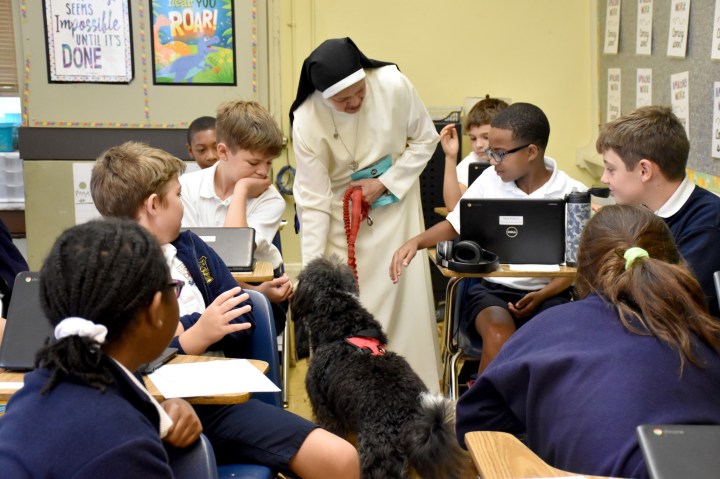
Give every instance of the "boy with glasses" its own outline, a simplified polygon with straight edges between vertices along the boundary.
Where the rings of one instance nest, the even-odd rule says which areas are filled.
[[[544,155],[550,132],[548,119],[541,109],[528,103],[514,103],[498,114],[492,121],[486,153],[493,167],[486,169],[461,198],[563,198],[574,189],[585,191],[586,187],[558,169],[555,160]],[[469,337],[482,340],[483,344],[480,372],[487,366],[513,332],[541,311],[570,300],[571,278],[485,278],[468,291],[466,314],[461,320],[461,326]],[[443,221],[408,241],[395,252],[390,267],[390,276],[394,283],[419,249],[435,246],[438,242],[455,239],[460,232],[459,210],[455,209]]]

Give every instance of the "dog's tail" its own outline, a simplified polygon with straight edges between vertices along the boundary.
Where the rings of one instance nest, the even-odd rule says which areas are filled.
[[[455,429],[455,413],[454,402],[440,395],[435,395],[425,392],[420,396],[421,406],[421,412],[419,416],[406,424],[403,437],[410,465],[414,468],[420,477],[427,479],[456,479],[461,478],[468,464],[468,455],[460,446],[456,438]]]

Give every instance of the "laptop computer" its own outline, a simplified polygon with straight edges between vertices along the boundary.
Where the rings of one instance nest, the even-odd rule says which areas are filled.
[[[13,371],[25,371],[34,369],[35,357],[37,352],[44,346],[47,339],[54,337],[54,329],[45,315],[40,304],[39,272],[21,272],[16,277],[7,317],[7,321],[0,350],[0,367]]]
[[[169,361],[177,355],[177,348],[168,347],[154,360],[148,363],[143,364],[138,368],[138,372],[142,374],[149,374],[153,372]]]
[[[255,250],[255,229],[248,227],[192,227],[181,229],[186,230],[190,230],[196,234],[216,252],[227,266],[231,272],[248,272],[253,270],[255,262],[254,256]]]
[[[636,428],[636,432],[649,474],[652,479],[703,478],[717,477],[720,471],[720,425],[641,425]]]
[[[500,263],[515,264],[560,264],[564,262],[566,217],[565,212],[565,201],[561,199],[460,199],[460,239],[476,241],[481,247],[498,255]]]
[[[492,165],[488,162],[472,162],[468,164],[468,186],[472,184],[482,173],[485,170]]]

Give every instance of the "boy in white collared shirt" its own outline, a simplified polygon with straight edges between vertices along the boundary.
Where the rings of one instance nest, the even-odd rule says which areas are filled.
[[[714,272],[720,269],[720,197],[692,183],[687,177],[685,172],[690,146],[684,127],[669,107],[649,106],[640,108],[605,125],[596,142],[597,151],[602,154],[605,168],[601,181],[609,186],[615,201],[620,204],[642,204],[664,219],[671,231],[680,252],[694,274],[706,295],[710,312],[714,317],[720,317],[720,310],[713,278]]]
[[[462,198],[561,198],[575,189],[585,191],[586,187],[558,169],[554,159],[544,156],[550,133],[549,121],[540,108],[527,103],[515,103],[497,115],[491,122],[488,153],[493,167],[486,169],[464,194]],[[460,325],[468,335],[482,340],[483,344],[480,372],[487,366],[513,332],[541,311],[570,300],[571,278],[486,278],[469,290],[467,296],[466,314]],[[419,235],[409,240],[395,252],[390,268],[391,279],[395,282],[419,249],[435,246],[438,242],[455,239],[460,232],[459,210],[455,209],[441,222]]]

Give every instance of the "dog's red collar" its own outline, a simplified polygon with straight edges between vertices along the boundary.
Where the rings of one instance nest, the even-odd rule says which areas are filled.
[[[370,337],[358,336],[344,338],[346,342],[362,350],[368,350],[372,355],[376,356],[385,354],[385,345],[381,343],[378,339]]]

